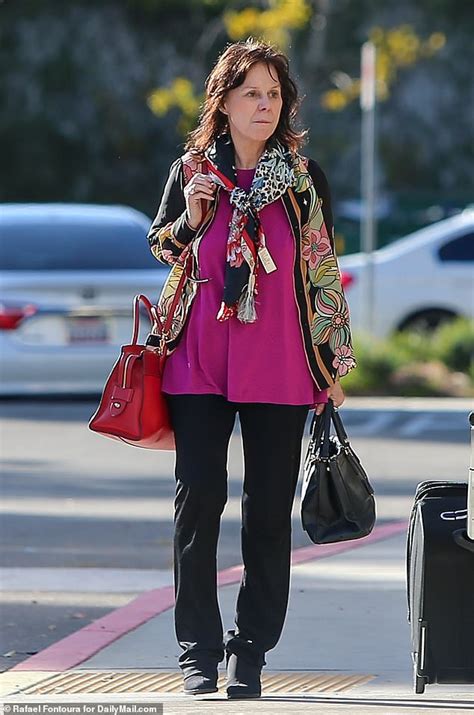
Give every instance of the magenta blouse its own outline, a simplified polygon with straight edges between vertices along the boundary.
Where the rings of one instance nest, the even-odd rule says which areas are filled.
[[[200,284],[177,348],[169,356],[165,364],[162,389],[169,394],[219,394],[234,402],[252,402],[297,405],[312,405],[318,402],[327,402],[327,390],[319,391],[312,378],[306,359],[294,292],[293,268],[295,247],[290,225],[282,201],[278,200],[264,207],[259,214],[266,237],[266,244],[277,267],[277,271],[267,274],[261,264],[258,275],[258,294],[256,298],[257,321],[244,325],[234,316],[222,323],[216,320],[223,294],[228,227],[232,211],[228,193],[221,189],[217,210],[199,245],[200,278],[210,278],[208,282]],[[237,184],[249,191],[255,169],[237,169]]]

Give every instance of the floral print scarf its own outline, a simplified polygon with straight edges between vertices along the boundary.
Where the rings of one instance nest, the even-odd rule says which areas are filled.
[[[243,323],[250,323],[256,321],[255,295],[258,291],[257,280],[259,264],[263,263],[264,268],[269,272],[276,269],[266,246],[266,238],[258,215],[262,208],[280,198],[296,181],[291,154],[286,146],[273,137],[268,140],[266,148],[258,162],[249,192],[236,185],[236,177],[234,147],[230,134],[224,133],[219,136],[205,152],[209,176],[220,186],[229,193],[229,199],[233,209],[229,227],[223,300],[217,316],[217,320],[224,321],[235,315]]]

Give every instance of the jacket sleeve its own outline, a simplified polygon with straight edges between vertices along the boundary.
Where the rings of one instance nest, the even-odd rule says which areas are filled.
[[[316,161],[309,159],[308,164],[308,170],[313,180],[318,195],[322,200],[321,208],[333,254],[337,267],[338,273],[338,277],[335,290],[340,293],[342,304],[341,314],[344,316],[346,324],[345,332],[341,333],[341,338],[344,338],[344,344],[335,351],[340,350],[341,354],[335,355],[335,361],[337,365],[337,369],[335,377],[336,380],[345,375],[357,365],[353,350],[350,320],[349,308],[342,283],[342,279],[335,244],[334,224],[331,200],[331,194],[326,176],[322,169]]]
[[[331,194],[327,178],[324,172],[317,162],[312,159],[309,159],[308,164],[308,170],[314,182],[318,195],[322,200],[322,209],[324,220],[328,233],[329,238],[334,255],[336,255],[335,247],[334,228],[334,224],[331,199]]]
[[[195,236],[197,229],[193,229],[187,222],[185,197],[183,191],[185,183],[182,162],[179,158],[172,163],[162,196],[159,208],[155,218],[152,223],[147,235],[147,239],[152,253],[159,262],[170,264],[175,263],[179,258],[183,249]]]

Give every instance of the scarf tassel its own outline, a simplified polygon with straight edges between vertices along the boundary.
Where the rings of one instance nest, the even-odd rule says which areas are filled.
[[[255,304],[255,273],[253,272],[250,276],[247,284],[244,288],[240,297],[238,304],[237,316],[240,322],[245,323],[251,323],[257,321],[257,316]]]

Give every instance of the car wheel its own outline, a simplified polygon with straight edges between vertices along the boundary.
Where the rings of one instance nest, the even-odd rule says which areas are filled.
[[[458,316],[452,312],[439,309],[429,309],[413,315],[405,319],[398,329],[403,331],[422,332],[430,332],[444,324],[457,318]]]

